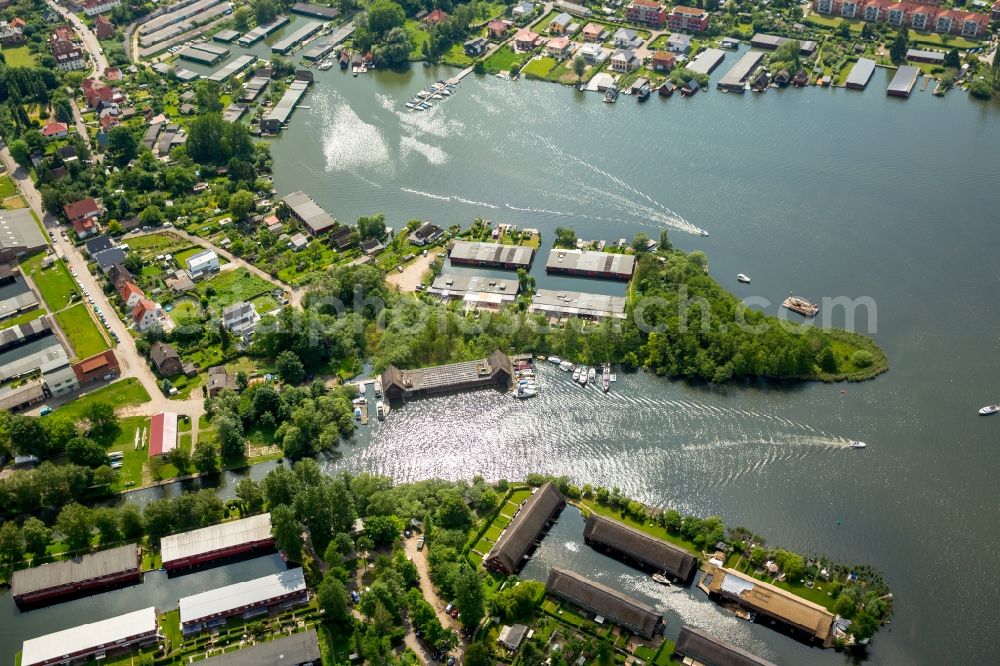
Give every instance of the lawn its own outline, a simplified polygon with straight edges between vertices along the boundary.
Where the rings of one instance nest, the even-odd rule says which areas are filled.
[[[190,242],[168,232],[160,232],[147,235],[129,238],[126,241],[130,250],[139,252],[142,257],[147,260],[159,254],[173,254],[191,247]],[[194,251],[200,251],[201,247]]]
[[[254,306],[258,313],[262,315],[279,308],[278,302],[270,295],[266,294],[253,299],[250,301]]]
[[[17,193],[16,187],[11,178],[7,175],[0,177],[0,199],[5,199],[14,195]],[[9,51],[5,51],[4,54],[9,53]]]
[[[442,62],[445,64],[460,67],[467,67],[473,63],[473,59],[466,54],[462,43],[454,43],[451,47],[442,57]]]
[[[269,293],[276,288],[274,284],[264,280],[246,269],[240,269],[222,272],[212,278],[201,283],[198,288],[198,293],[208,295],[212,306],[219,308],[225,307],[236,302],[250,300],[265,293]],[[209,294],[212,290],[215,294]]]
[[[54,312],[64,308],[72,303],[74,294],[79,295],[77,285],[62,261],[55,261],[49,268],[41,269],[41,262],[45,255],[40,253],[31,257],[22,263],[22,271],[31,278],[40,292],[50,312]]]
[[[83,417],[91,404],[98,402],[108,403],[117,408],[141,404],[150,401],[150,396],[137,378],[128,378],[113,383],[90,393],[61,407],[56,411],[73,419],[79,419]]]
[[[510,70],[514,64],[518,64],[522,61],[523,56],[514,52],[510,45],[505,45],[499,49],[487,58],[484,63],[487,71],[493,73]]]
[[[25,323],[29,322],[35,319],[42,317],[46,312],[42,309],[38,308],[8,319],[0,321],[0,330],[8,328]]]
[[[410,19],[405,22],[405,29],[410,38],[413,48],[409,55],[409,60],[419,60],[423,59],[422,50],[422,45],[430,40],[430,35],[427,31],[423,29],[422,24],[415,20]]]
[[[554,58],[546,57],[535,58],[522,68],[521,72],[524,76],[545,79],[549,73],[558,63]]]
[[[645,522],[639,523],[630,517],[622,515],[620,511],[602,505],[592,500],[580,500],[577,504],[581,507],[588,509],[600,515],[606,516],[640,530],[655,537],[674,544],[683,548],[696,556],[700,555],[700,551],[694,543],[686,540],[679,536],[672,535],[663,527]]]
[[[9,67],[33,67],[37,64],[35,56],[31,52],[29,46],[25,45],[14,48],[3,48],[3,54],[6,62]]]
[[[58,324],[74,349],[77,358],[81,359],[88,358],[108,349],[110,345],[89,311],[88,306],[84,303],[79,304],[56,313],[55,317]]]
[[[143,469],[148,458],[148,430],[150,421],[149,417],[138,416],[122,418],[119,423],[120,429],[115,439],[108,451],[119,451],[124,453],[123,466],[118,470],[119,478],[113,489],[118,491],[142,484]],[[137,430],[141,442],[143,430],[147,430],[146,437],[147,443],[145,447],[139,449],[135,449],[135,441]]]

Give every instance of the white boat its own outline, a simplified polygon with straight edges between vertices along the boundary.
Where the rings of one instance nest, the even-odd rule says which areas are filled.
[[[355,405],[364,405],[367,401],[368,400],[364,397],[358,397],[360,398],[356,398],[351,402]]]
[[[737,274],[737,279],[739,282],[748,284],[751,282],[750,278],[746,275],[742,273]]]
[[[659,573],[654,573],[651,577],[653,581],[654,581],[662,585],[670,586],[670,580],[663,575]]]
[[[602,387],[604,392],[607,393],[610,387],[610,380],[611,376],[610,371],[610,363],[603,363],[602,382]]]
[[[519,388],[515,394],[518,399],[525,399],[536,396],[538,392],[537,388]]]
[[[580,379],[581,373],[581,369],[579,368],[575,368],[572,376],[573,380],[578,382]]]
[[[384,420],[389,412],[389,406],[382,401],[380,399],[377,403],[376,408],[377,418],[380,420]]]
[[[979,411],[979,415],[990,415],[996,413],[1000,410],[1000,405],[996,404],[993,404],[982,407]]]
[[[579,375],[578,381],[582,386],[586,386],[588,379],[589,372],[587,366],[583,366]]]
[[[565,372],[570,372],[573,368],[573,364],[568,361],[561,361],[559,365],[559,369]]]
[[[406,106],[406,108],[412,109],[416,108],[417,105],[415,103],[411,102],[407,102],[405,106]]]
[[[850,448],[855,449],[862,449],[866,448],[866,444],[867,443],[855,440],[851,440],[849,443]]]
[[[700,236],[704,237],[708,237],[709,235],[707,231],[703,230],[700,229],[698,232]]]
[[[557,365],[561,365],[562,361],[559,357],[555,356],[550,356],[546,359],[551,363]]]
[[[361,420],[362,416],[362,411],[360,407],[355,407],[354,410],[354,416],[356,420]]]
[[[374,382],[374,394],[377,398],[382,396],[382,385],[380,379],[376,379]]]
[[[588,380],[592,382],[595,380],[596,376],[596,371],[595,367],[590,367],[588,371]]]

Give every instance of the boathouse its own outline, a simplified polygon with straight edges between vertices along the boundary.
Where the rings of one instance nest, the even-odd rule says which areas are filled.
[[[136,543],[119,547],[14,572],[11,582],[12,597],[17,604],[33,604],[73,595],[95,589],[129,583],[137,583],[142,581],[140,551]]]
[[[699,585],[707,588],[710,597],[735,602],[741,606],[782,624],[797,638],[825,647],[832,645],[834,616],[824,607],[770,584],[730,568],[711,567],[710,571]]]
[[[336,224],[336,220],[302,191],[298,191],[285,196],[282,201],[296,219],[302,223],[313,236],[318,236],[328,231]]]
[[[448,252],[452,265],[460,265],[483,266],[511,270],[522,269],[529,270],[535,253],[530,247],[466,241],[456,241]]]
[[[315,629],[308,630],[217,655],[200,662],[200,666],[305,666],[320,665],[321,659],[317,634]]]
[[[601,320],[608,318],[626,319],[626,298],[622,296],[615,296],[560,290],[538,289],[532,296],[527,312],[556,318],[577,317],[582,319]]]
[[[511,576],[518,572],[534,549],[541,537],[565,506],[566,502],[563,496],[552,482],[548,482],[533,492],[531,496],[524,501],[508,526],[502,533],[487,555],[483,558],[483,564],[487,569]]]
[[[645,570],[662,573],[686,583],[698,566],[694,556],[681,548],[617,521],[592,513],[588,516],[584,532],[584,541],[595,549],[615,555],[627,562]]]
[[[631,255],[601,252],[586,250],[553,248],[550,252],[546,265],[546,272],[550,273],[628,281],[632,277],[635,267],[635,256]]]
[[[207,563],[218,559],[247,553],[256,550],[274,548],[274,538],[271,531],[270,512],[178,534],[163,537],[160,542],[163,566],[168,571]]]
[[[677,640],[674,653],[685,660],[684,663],[695,663],[728,666],[776,666],[771,662],[759,657],[697,628],[685,625],[682,629]]]
[[[185,597],[179,600],[180,622],[184,636],[212,627],[224,625],[229,617],[241,616],[246,619],[277,610],[307,603],[309,598],[302,568],[296,568],[252,580],[238,583]]]
[[[912,66],[900,66],[893,77],[887,89],[887,95],[899,97],[908,98],[920,74],[919,68]]]
[[[664,623],[663,617],[653,608],[620,592],[570,571],[552,567],[546,583],[546,592],[585,611],[628,630],[647,639],[651,638],[662,630]]]
[[[464,302],[466,309],[488,308],[497,310],[504,305],[514,302],[520,290],[519,280],[515,279],[497,278],[480,275],[466,275],[448,273],[438,276],[427,290],[428,295],[436,296],[445,301],[460,300]]]
[[[511,362],[507,355],[497,349],[489,358],[426,368],[403,370],[391,365],[382,373],[381,378],[384,394],[387,400],[407,399],[437,394],[496,387],[505,389],[509,387],[514,374]]]
[[[853,66],[849,75],[845,83],[845,88],[860,90],[864,90],[868,83],[875,69],[876,65],[876,61],[866,58],[860,58]]]
[[[52,664],[64,664],[92,659],[103,659],[107,653],[125,652],[135,647],[156,643],[160,638],[155,607],[149,607],[144,609],[99,621],[81,625],[24,641],[20,663],[23,666],[46,666]]]

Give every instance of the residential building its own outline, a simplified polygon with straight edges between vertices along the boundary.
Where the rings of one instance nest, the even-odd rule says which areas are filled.
[[[513,575],[519,571],[544,534],[565,506],[566,500],[553,483],[549,482],[534,491],[531,496],[524,500],[507,527],[484,558],[483,562],[484,568],[507,575]]]
[[[214,366],[208,369],[207,393],[209,397],[215,397],[223,390],[237,390],[236,377],[228,372],[224,366]]]
[[[516,19],[530,17],[533,13],[535,8],[535,4],[531,2],[521,2],[521,3],[513,7],[511,11],[512,16]]]
[[[309,240],[303,233],[299,232],[290,237],[288,241],[288,247],[297,252],[306,248],[309,244]]]
[[[487,23],[487,32],[490,39],[495,40],[500,40],[505,37],[511,26],[509,21],[496,19]]]
[[[0,45],[7,47],[14,47],[23,44],[26,39],[20,26],[15,25],[11,22],[5,21],[0,21]]]
[[[606,33],[605,27],[601,24],[591,22],[584,26],[584,27],[580,34],[585,42],[594,43],[602,42]]]
[[[219,257],[215,251],[206,249],[191,256],[187,259],[188,272],[192,280],[196,281],[212,274],[219,272],[221,266]]]
[[[573,21],[572,17],[568,13],[564,12],[556,16],[550,23],[548,27],[549,34],[556,35],[565,35]]]
[[[523,28],[516,33],[514,40],[516,50],[521,52],[534,50],[538,45],[540,39],[539,35],[528,28]]]
[[[149,351],[149,356],[160,375],[167,376],[174,376],[182,373],[182,363],[179,356],[173,346],[163,342],[159,341],[151,344]]]
[[[592,11],[584,6],[564,0],[556,0],[554,3],[554,8],[572,15],[588,18],[592,15]]]
[[[465,54],[471,57],[478,57],[484,54],[488,50],[489,43],[485,38],[477,37],[464,42],[463,47]]]
[[[515,652],[519,649],[528,631],[528,626],[521,624],[516,624],[512,625],[502,625],[497,641],[501,646],[510,651]]]
[[[48,246],[48,241],[32,216],[29,208],[18,209],[0,210],[0,263],[11,263],[18,257],[34,253]]]
[[[619,50],[612,54],[609,62],[609,66],[611,70],[622,73],[628,73],[638,68],[641,64],[631,49]]]
[[[132,311],[132,316],[138,331],[143,332],[156,325],[163,327],[166,322],[166,318],[159,304],[153,302],[147,299],[141,298]]]
[[[237,302],[225,308],[222,314],[224,327],[239,338],[244,345],[249,343],[261,318],[253,304],[246,302]]]
[[[140,300],[145,298],[144,292],[132,282],[125,282],[118,291],[119,294],[126,307],[131,310],[137,305]]]
[[[626,17],[628,21],[660,28],[666,23],[667,15],[666,6],[654,0],[634,0],[626,7]]]
[[[80,386],[72,365],[68,359],[58,359],[40,366],[41,378],[49,394],[54,397],[59,397],[78,390]]]
[[[425,15],[422,21],[425,25],[431,26],[439,24],[449,17],[448,13],[440,9],[434,9]]]
[[[151,417],[149,435],[149,457],[166,456],[177,447],[177,427],[178,415],[174,412],[161,412]]]
[[[125,260],[126,256],[124,248],[119,246],[115,246],[94,254],[91,258],[97,262],[98,266],[104,274],[108,274],[115,265],[121,265]]]
[[[99,234],[101,230],[96,217],[88,217],[74,220],[72,224],[76,234],[79,239],[85,239]]]
[[[664,51],[657,51],[652,54],[650,62],[651,70],[659,72],[668,72],[672,70],[676,64],[676,56],[670,52]]]
[[[94,20],[94,30],[95,34],[99,40],[103,40],[112,39],[115,34],[115,29],[112,23],[103,15],[98,15]]]
[[[110,11],[121,4],[121,0],[87,0],[83,6],[83,10],[86,16],[93,17]]]
[[[56,62],[56,67],[61,71],[72,71],[86,68],[87,64],[87,60],[84,51],[72,41],[63,39],[53,36],[48,43],[49,48]]]
[[[409,235],[409,240],[413,245],[422,246],[432,244],[441,238],[444,234],[444,230],[430,222],[424,222]]]
[[[585,44],[578,49],[577,54],[583,58],[587,64],[592,65],[602,62],[607,56],[609,52],[606,48],[605,50],[599,43],[594,42]]]
[[[637,49],[642,45],[643,41],[634,30],[621,28],[614,33],[613,40],[614,46],[619,49]]]
[[[114,264],[107,273],[108,279],[114,286],[116,291],[121,289],[125,282],[129,282],[134,280],[133,276],[123,264]]]
[[[101,216],[101,209],[95,199],[91,198],[86,198],[66,205],[62,208],[67,219],[70,223],[87,218],[92,217],[96,218]]]
[[[708,29],[710,22],[710,15],[708,11],[702,9],[679,6],[675,6],[672,11],[668,16],[668,24],[671,30],[685,30],[691,32],[702,32]]]
[[[76,363],[72,366],[79,385],[83,386],[98,381],[109,381],[116,378],[120,375],[120,366],[113,350],[108,350],[97,355]]]
[[[987,32],[991,14],[939,7],[939,0],[907,0],[896,2],[889,0],[813,0],[813,10],[819,14],[861,19],[867,22],[884,22],[894,27],[904,26],[918,30],[958,35],[972,39],[982,38]],[[994,5],[994,12],[1000,13]]]
[[[566,57],[569,51],[571,43],[568,37],[552,37],[547,43],[545,47],[546,54],[557,59],[562,59]]]

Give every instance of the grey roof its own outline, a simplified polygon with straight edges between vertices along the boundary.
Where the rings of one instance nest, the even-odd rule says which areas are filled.
[[[552,567],[546,583],[546,591],[551,594],[610,621],[646,638],[651,638],[662,621],[662,616],[653,608],[614,589],[570,571]]]
[[[0,210],[0,249],[9,248],[25,248],[32,249],[47,246],[47,241],[38,225],[31,214],[30,209],[24,208],[20,209]]]
[[[204,666],[296,666],[309,662],[319,663],[321,657],[319,649],[318,637],[314,628],[305,631],[212,657],[200,663]]]
[[[897,70],[887,89],[887,94],[908,97],[918,77],[920,72],[919,68],[912,66],[900,66]]]
[[[219,3],[221,0],[200,0],[197,2],[185,4],[181,3],[174,9],[150,20],[142,24],[139,29],[141,34],[148,34],[154,31],[182,20]]]
[[[513,299],[519,291],[519,283],[517,279],[496,278],[487,276],[446,273],[439,276],[434,280],[428,293],[449,297],[460,298],[468,293],[475,294],[483,293],[508,295]]]
[[[697,563],[695,557],[681,548],[617,521],[592,513],[587,519],[583,536],[588,544],[609,547],[647,566],[685,581],[689,578]]]
[[[247,581],[238,583],[181,598],[179,602],[181,624],[191,624],[216,616],[224,615],[236,609],[259,607],[279,597],[296,592],[307,592],[302,568],[297,568]]]
[[[150,150],[155,146],[157,137],[163,125],[162,123],[152,123],[147,129],[144,135],[142,143],[144,148]]]
[[[473,387],[490,385],[513,376],[513,368],[509,358],[497,349],[489,358],[430,367],[404,370],[391,365],[381,374],[384,393],[388,396],[394,391],[405,393],[425,392],[429,393],[453,390],[457,387]]]
[[[759,657],[714,636],[700,629],[685,625],[682,629],[676,642],[675,653],[679,656],[688,657],[708,666],[776,666],[771,662]]]
[[[202,64],[210,65],[215,64],[229,55],[229,51],[223,48],[222,53],[211,51],[203,47],[209,45],[194,45],[186,47],[179,52],[179,58],[192,61]]]
[[[597,277],[631,277],[635,267],[635,256],[631,255],[582,250],[552,248],[545,266],[547,271],[587,273]]]
[[[299,220],[308,227],[313,234],[319,234],[325,232],[336,223],[335,219],[303,192],[299,191],[285,196],[282,200]]]
[[[579,316],[595,318],[613,317],[621,319],[625,318],[626,300],[625,296],[613,296],[562,290],[538,289],[532,297],[528,312],[538,312],[563,316]]]
[[[30,666],[43,663],[58,663],[67,655],[91,651],[105,646],[109,648],[129,642],[135,642],[136,637],[148,638],[156,635],[158,630],[156,611],[154,607],[150,607],[106,619],[81,625],[24,641],[21,662],[22,666]]]
[[[295,107],[306,92],[309,86],[309,82],[296,80],[292,82],[288,87],[281,98],[268,113],[265,119],[280,124],[285,123],[291,115]]]
[[[272,45],[272,52],[284,54],[290,51],[301,42],[305,40],[317,32],[323,27],[323,23],[314,21],[307,21],[293,33]]]
[[[16,313],[38,305],[38,299],[28,286],[22,276],[18,273],[12,283],[0,286],[0,318],[6,318]]]
[[[309,16],[313,16],[321,19],[330,20],[336,18],[339,12],[336,8],[317,5],[304,2],[297,2],[292,5],[291,10],[294,13],[298,13]]]
[[[23,345],[27,341],[52,334],[52,326],[47,316],[42,317],[22,324],[9,327],[0,331],[0,352]]]
[[[0,353],[0,382],[20,375],[37,370],[42,366],[58,360],[67,360],[67,353],[55,335],[47,335]]]
[[[944,52],[919,49],[908,49],[906,53],[906,60],[914,59],[935,62],[943,62],[945,56]]]
[[[86,241],[85,246],[89,254],[93,255],[103,250],[109,249],[115,245],[113,240],[109,237],[105,235],[101,235]]]
[[[12,596],[17,597],[71,584],[95,580],[126,572],[139,570],[139,549],[135,543],[77,557],[70,560],[55,562],[17,571],[13,575],[11,583]]]
[[[222,30],[218,32],[213,36],[213,40],[225,43],[229,43],[236,40],[240,35],[239,31],[227,29],[228,30]]]
[[[97,253],[92,256],[104,273],[107,273],[113,266],[124,262],[126,257],[125,251],[119,247],[113,247]]]
[[[846,88],[864,89],[867,85],[875,69],[876,65],[876,61],[866,58],[860,58],[852,68],[850,73],[845,83]]]
[[[284,15],[278,15],[269,23],[255,27],[239,38],[238,43],[244,46],[252,45],[274,31],[290,22],[290,18]]]
[[[266,540],[271,537],[271,527],[270,512],[237,520],[164,537],[160,541],[163,564],[197,556],[222,551],[239,545]]]
[[[755,33],[751,38],[750,42],[753,47],[773,50],[791,40],[789,38],[762,33]],[[815,41],[809,40],[798,40],[800,45],[800,54],[805,55],[810,55],[815,51],[818,45]]]
[[[256,61],[257,57],[253,55],[241,55],[224,65],[219,69],[207,77],[210,81],[222,82],[226,81],[232,76]]]
[[[719,49],[713,48],[709,48],[701,53],[686,67],[689,71],[700,74],[710,74],[722,61],[725,57],[725,52]]]
[[[490,563],[508,573],[515,573],[520,569],[525,555],[535,543],[548,521],[552,519],[565,504],[565,499],[553,483],[549,481],[526,499],[511,522],[493,546],[484,559],[484,563]]]
[[[40,378],[30,382],[26,383],[14,388],[10,387],[6,387],[0,388],[0,410],[12,410],[28,402],[34,403],[39,401],[44,398],[44,391],[43,380]]]
[[[756,51],[749,51],[744,53],[734,66],[718,81],[717,87],[736,91],[737,90],[742,91],[746,80],[755,69],[763,58],[763,53]]]
[[[493,243],[462,241],[456,241],[450,251],[449,255],[453,261],[467,262],[490,266],[509,265],[514,265],[518,267],[528,268],[531,264],[534,253],[533,248],[522,246],[504,245]]]

